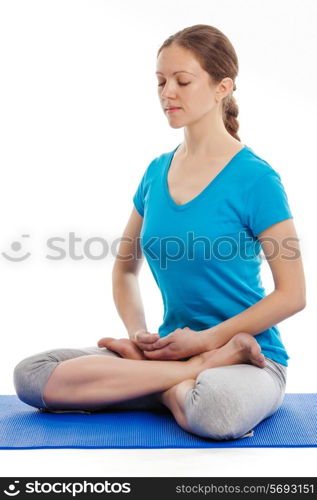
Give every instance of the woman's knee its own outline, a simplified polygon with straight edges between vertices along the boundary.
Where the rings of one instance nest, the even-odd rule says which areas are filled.
[[[47,380],[58,363],[58,353],[65,350],[59,349],[40,352],[29,356],[23,359],[14,367],[13,374],[13,381],[17,396],[25,403],[38,408],[45,408],[45,404],[42,397],[43,391]]]
[[[43,395],[46,384],[50,376],[59,363],[66,360],[86,355],[95,354],[102,354],[106,356],[119,356],[105,348],[100,348],[92,346],[81,348],[59,348],[42,351],[22,359],[14,368],[13,373],[13,380],[16,393],[20,400],[32,406],[39,408],[47,408],[43,399]]]
[[[20,400],[30,405],[39,407],[43,405],[39,395],[35,393],[35,388],[38,382],[36,378],[38,375],[39,361],[37,355],[32,355],[23,359],[14,367],[13,374],[13,381],[16,393]]]
[[[186,393],[185,406],[185,413],[187,422],[190,428],[193,433],[203,437],[208,437],[217,440],[223,440],[236,439],[243,436],[250,430],[246,421],[245,416],[248,409],[244,408],[243,402],[239,396],[226,381],[223,377],[223,373],[215,368],[202,371],[197,378],[195,387]]]

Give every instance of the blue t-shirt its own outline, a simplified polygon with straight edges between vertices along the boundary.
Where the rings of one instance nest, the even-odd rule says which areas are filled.
[[[163,321],[158,330],[159,336],[164,337],[176,329],[187,326],[193,330],[198,331],[210,328],[240,313],[266,296],[260,277],[261,247],[257,235],[270,226],[285,219],[293,218],[280,175],[264,160],[255,154],[251,148],[245,145],[198,195],[187,203],[179,205],[170,196],[167,181],[168,170],[178,145],[173,151],[158,156],[148,165],[133,197],[135,208],[144,219],[140,235],[140,244],[155,280],[161,292],[164,306]],[[275,325],[255,336],[264,355],[286,366],[289,358],[278,329]]]

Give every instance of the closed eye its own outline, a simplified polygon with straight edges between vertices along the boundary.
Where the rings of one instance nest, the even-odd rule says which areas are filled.
[[[184,86],[188,85],[190,82],[184,83],[179,82],[179,85]],[[164,85],[164,81],[163,83],[158,84],[158,86],[160,86]]]

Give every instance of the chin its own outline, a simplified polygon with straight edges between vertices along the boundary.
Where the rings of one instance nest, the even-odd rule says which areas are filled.
[[[184,124],[182,123],[176,124],[178,123],[169,123],[170,127],[174,129],[176,129],[184,127]]]

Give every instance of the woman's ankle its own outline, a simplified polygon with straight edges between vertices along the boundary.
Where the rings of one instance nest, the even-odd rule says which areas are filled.
[[[191,357],[187,360],[182,362],[188,369],[188,376],[186,376],[187,379],[194,378],[196,378],[202,369],[204,365],[204,359],[202,355],[203,354],[198,354]]]

